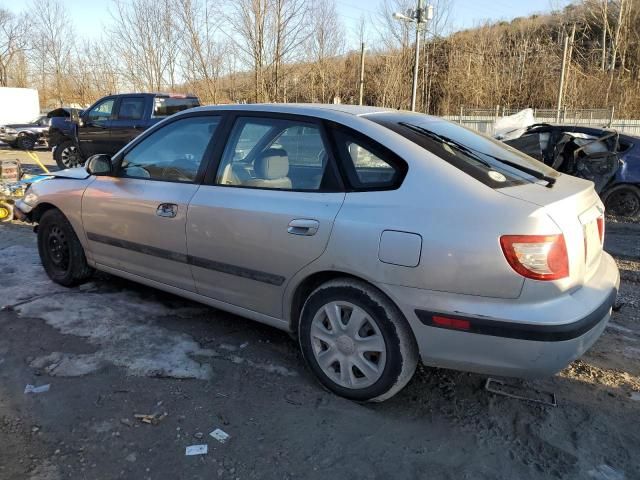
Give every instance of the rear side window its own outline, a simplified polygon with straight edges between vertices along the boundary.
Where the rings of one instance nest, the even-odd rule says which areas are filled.
[[[144,104],[145,106],[144,98],[140,97],[126,97],[121,100],[118,116],[117,118],[121,120],[139,120],[143,118],[144,110]]]
[[[334,134],[345,173],[352,188],[358,190],[394,189],[399,186],[407,170],[406,164],[391,152],[366,137],[340,129],[335,129]]]
[[[151,117],[166,117],[187,109],[199,106],[200,104],[199,100],[194,97],[154,97],[154,109]]]

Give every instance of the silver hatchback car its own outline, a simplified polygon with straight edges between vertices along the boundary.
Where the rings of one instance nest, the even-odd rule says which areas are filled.
[[[86,280],[95,268],[262,322],[295,334],[307,364],[323,385],[339,395],[358,401],[387,399],[404,387],[413,375],[419,358],[426,365],[517,377],[552,375],[585,352],[603,332],[617,293],[620,275],[612,258],[603,251],[604,209],[590,182],[563,175],[505,145],[441,119],[420,114],[367,107],[282,104],[201,107],[172,116],[141,135],[112,158],[97,154],[82,168],[59,172],[51,179],[32,185],[18,207],[26,219],[38,223],[38,244],[43,266],[53,281],[69,286]]]

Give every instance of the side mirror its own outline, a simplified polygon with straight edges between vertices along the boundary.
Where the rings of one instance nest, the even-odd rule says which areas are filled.
[[[97,154],[90,157],[86,162],[85,166],[86,170],[90,175],[103,176],[107,176],[111,175],[113,171],[113,167],[110,156],[106,154]]]

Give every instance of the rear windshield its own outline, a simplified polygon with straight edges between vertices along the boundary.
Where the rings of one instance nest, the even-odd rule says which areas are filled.
[[[155,117],[166,117],[187,109],[199,106],[200,104],[198,98],[192,97],[155,97],[154,102],[154,110],[152,116]]]
[[[371,115],[367,118],[399,134],[439,157],[485,184],[493,188],[501,188],[528,183],[540,182],[544,184],[546,181],[538,177],[546,176],[553,179],[557,177],[558,173],[538,160],[534,159],[503,143],[453,123],[438,118],[419,114],[392,113]]]

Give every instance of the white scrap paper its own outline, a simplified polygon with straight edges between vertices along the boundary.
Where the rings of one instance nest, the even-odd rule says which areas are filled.
[[[203,444],[199,445],[193,445],[186,447],[185,454],[186,456],[197,455],[203,455],[208,453],[208,445],[206,444]]]
[[[216,429],[210,433],[210,436],[217,440],[221,443],[225,443],[230,437],[230,435],[220,429]]]
[[[50,387],[50,384],[47,384],[36,387],[36,386],[29,384],[27,384],[24,391],[25,394],[32,393],[43,393],[49,391]]]

